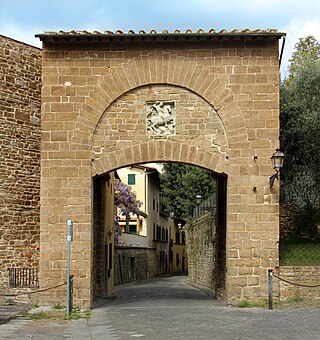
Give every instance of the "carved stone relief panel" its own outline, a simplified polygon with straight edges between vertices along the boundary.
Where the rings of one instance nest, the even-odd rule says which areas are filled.
[[[146,117],[147,135],[154,136],[166,136],[175,134],[176,118],[175,101],[149,101],[145,104],[147,104],[147,112]]]

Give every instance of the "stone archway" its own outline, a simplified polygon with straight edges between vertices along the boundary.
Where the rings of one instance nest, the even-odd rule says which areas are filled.
[[[228,148],[227,134],[221,119],[211,105],[196,93],[180,86],[175,86],[164,84],[156,84],[142,86],[128,91],[112,102],[101,117],[94,131],[92,146],[95,157],[93,161],[94,191],[94,223],[100,231],[94,233],[94,258],[93,262],[94,282],[94,296],[98,297],[103,296],[101,280],[108,283],[110,278],[103,274],[105,252],[98,236],[103,229],[99,216],[105,221],[105,225],[110,225],[103,211],[108,208],[106,204],[101,204],[101,201],[107,201],[108,194],[100,189],[106,185],[103,179],[105,174],[122,167],[141,163],[160,162],[168,161],[200,166],[216,173],[225,173],[227,169],[227,162],[226,155]],[[219,203],[219,210],[217,228],[217,252],[219,259],[216,264],[215,272],[219,275],[219,291],[224,291],[225,285],[225,222],[221,217],[221,209],[225,210],[225,192]],[[148,131],[148,107],[155,105],[165,106],[162,103],[168,103],[169,107],[173,112],[169,114],[171,126],[170,130],[164,125],[154,130]],[[217,186],[220,191],[220,182],[225,177],[217,177]],[[106,243],[111,247],[113,240],[107,237]],[[109,231],[105,231],[106,236]]]
[[[273,31],[213,32],[201,33],[128,34],[92,34],[77,32],[47,33],[39,36],[43,42],[42,142],[40,283],[43,288],[60,283],[66,276],[65,224],[68,218],[74,219],[74,238],[72,252],[72,270],[75,276],[74,300],[84,308],[92,305],[92,254],[93,250],[92,197],[92,177],[122,166],[149,161],[178,161],[197,165],[228,175],[226,224],[227,228],[226,256],[227,260],[227,299],[231,303],[243,298],[256,299],[267,297],[267,268],[278,266],[278,187],[268,188],[268,178],[272,172],[270,157],[278,144],[279,91],[278,40],[284,34]],[[163,136],[147,135],[145,103],[159,101],[176,102],[176,120],[174,133]],[[52,304],[63,298],[64,292],[58,289],[54,294],[49,292],[43,296],[42,303]]]

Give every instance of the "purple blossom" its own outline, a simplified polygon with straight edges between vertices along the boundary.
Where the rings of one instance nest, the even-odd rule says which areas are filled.
[[[136,195],[132,192],[131,187],[125,184],[116,178],[114,184],[115,200],[115,204],[120,210],[123,215],[127,216],[131,213],[136,214],[136,215],[140,214],[140,209],[138,209],[142,206],[142,202],[136,199]]]

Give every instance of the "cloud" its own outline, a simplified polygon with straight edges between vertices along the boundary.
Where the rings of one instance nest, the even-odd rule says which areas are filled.
[[[41,43],[39,39],[34,37],[35,34],[39,33],[43,32],[42,31],[36,28],[27,28],[29,29],[19,27],[15,25],[7,23],[5,23],[0,25],[0,34],[30,45],[38,47],[42,48],[41,47]]]
[[[289,64],[289,60],[291,57],[295,47],[295,45],[299,40],[300,38],[304,38],[310,35],[314,36],[320,42],[320,17],[315,17],[307,20],[299,19],[293,19],[280,30],[287,33],[282,65],[281,66],[281,73],[285,75],[287,68]]]

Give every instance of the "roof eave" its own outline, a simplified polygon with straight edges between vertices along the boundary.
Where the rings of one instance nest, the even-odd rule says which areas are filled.
[[[207,40],[205,41],[218,40],[246,40],[250,39],[255,40],[263,40],[272,38],[275,39],[280,39],[287,34],[280,32],[275,32],[269,33],[265,32],[261,33],[238,33],[229,32],[225,33],[164,33],[127,34],[65,34],[61,33],[53,34],[37,34],[34,36],[38,38],[43,42],[101,42],[119,42],[123,41],[127,42],[134,41],[177,41],[200,41]]]

